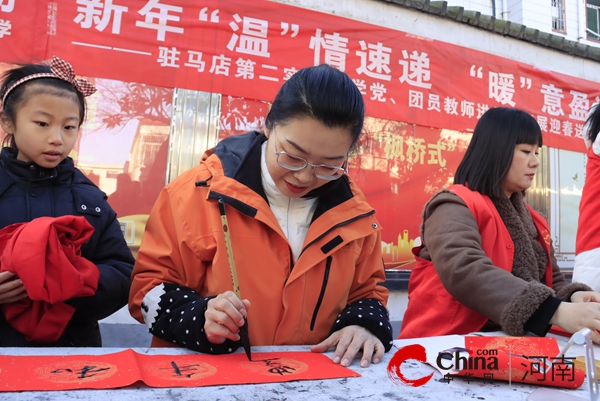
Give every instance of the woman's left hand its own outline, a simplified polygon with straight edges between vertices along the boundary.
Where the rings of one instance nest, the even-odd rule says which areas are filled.
[[[600,302],[600,293],[593,291],[575,291],[571,296],[571,303],[590,302]]]
[[[384,347],[381,341],[368,330],[360,326],[354,325],[349,325],[333,333],[326,339],[320,343],[311,347],[311,352],[324,352],[335,346],[336,348],[333,357],[333,362],[346,367],[350,365],[359,351],[363,350],[360,366],[364,368],[369,366],[371,362],[375,364],[379,363],[382,359],[384,354]]]

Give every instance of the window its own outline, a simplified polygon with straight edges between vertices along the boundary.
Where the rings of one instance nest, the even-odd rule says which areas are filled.
[[[551,0],[552,23],[552,27],[553,31],[561,32],[566,34],[565,19],[565,13],[564,0]]]
[[[594,40],[600,40],[600,4],[600,0],[587,0],[586,4],[587,18],[587,38]]]

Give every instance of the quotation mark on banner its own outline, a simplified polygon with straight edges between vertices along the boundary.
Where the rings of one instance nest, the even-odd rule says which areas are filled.
[[[2,4],[5,2],[2,0],[0,0],[0,11],[8,13],[12,12],[14,9],[15,0],[8,0],[7,4]]]
[[[482,68],[484,67],[480,67],[476,69],[476,65],[472,65],[470,69],[470,76],[475,77],[480,79],[483,77]]]
[[[280,34],[283,36],[287,34],[290,29],[290,24],[286,22],[281,22],[282,33]],[[295,24],[291,24],[291,30],[292,34],[291,37],[294,37],[298,35],[299,31],[299,25]]]
[[[208,21],[208,7],[205,7],[201,9],[199,16],[199,20],[202,21]],[[220,9],[216,9],[211,13],[210,18],[210,22],[214,23],[218,23],[219,22],[219,18],[218,14]]]
[[[528,90],[529,88],[530,90],[532,83],[532,82],[531,78],[521,77],[520,78],[520,87],[523,88],[526,86]]]

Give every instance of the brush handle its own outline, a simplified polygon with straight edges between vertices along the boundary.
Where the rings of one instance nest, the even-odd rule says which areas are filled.
[[[223,201],[224,200],[220,199],[218,200],[221,217],[222,227],[223,229],[226,248],[229,263],[230,273],[232,278],[233,288],[238,298],[242,299],[240,293],[236,267],[231,242],[228,223],[227,218],[225,212],[225,206]]]
[[[225,205],[221,197],[218,201],[225,241],[226,248],[232,280],[234,292],[240,300],[242,299],[239,287],[235,262],[233,255],[233,250],[230,236],[228,223],[225,211]],[[240,336],[243,347],[249,360],[252,361],[251,356],[251,346],[249,337],[247,320],[244,316],[244,323],[240,328]]]

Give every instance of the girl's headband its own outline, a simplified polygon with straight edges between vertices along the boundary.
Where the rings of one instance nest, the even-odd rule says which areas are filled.
[[[34,79],[50,77],[51,78],[57,78],[70,83],[85,97],[86,97],[94,93],[97,89],[88,80],[81,78],[76,78],[73,67],[67,62],[53,55],[50,64],[51,73],[40,73],[29,75],[18,80],[7,89],[2,99],[2,105],[4,105],[7,97],[17,86],[23,83]]]

